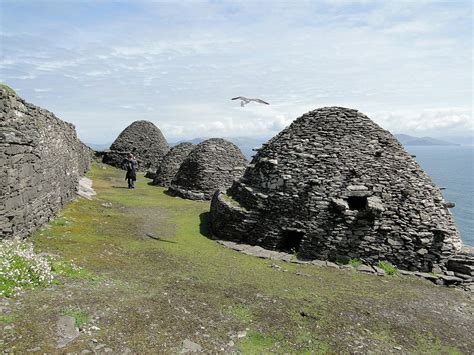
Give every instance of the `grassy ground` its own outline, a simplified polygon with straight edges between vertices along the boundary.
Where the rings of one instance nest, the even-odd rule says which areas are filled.
[[[190,201],[168,196],[163,189],[148,185],[146,179],[140,176],[136,190],[127,190],[122,171],[96,164],[89,174],[99,197],[92,201],[81,199],[69,204],[57,219],[32,237],[38,251],[56,254],[84,268],[83,272],[63,277],[60,283],[47,288],[30,290],[16,298],[1,300],[0,335],[0,350],[9,349],[20,353],[31,348],[41,352],[79,352],[83,350],[123,352],[179,352],[185,339],[200,344],[205,352],[241,351],[247,353],[277,352],[281,353],[398,352],[427,353],[467,353],[473,349],[474,304],[465,294],[458,290],[434,286],[428,282],[410,277],[390,276],[382,277],[347,271],[263,260],[226,249],[208,238],[207,220],[208,202]],[[63,314],[77,315],[76,324],[82,328],[81,335],[64,349],[56,349],[57,334],[56,321]]]

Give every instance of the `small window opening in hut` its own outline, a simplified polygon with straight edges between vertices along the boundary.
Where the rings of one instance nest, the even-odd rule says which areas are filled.
[[[297,252],[299,249],[301,243],[304,236],[304,232],[300,231],[290,230],[284,230],[280,244],[280,249],[284,251],[291,252]]]
[[[348,201],[349,209],[354,210],[362,210],[367,208],[367,197],[365,196],[350,196],[348,199]]]

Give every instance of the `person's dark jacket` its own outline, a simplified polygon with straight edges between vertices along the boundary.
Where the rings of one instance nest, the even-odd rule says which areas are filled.
[[[131,179],[135,181],[136,181],[136,173],[137,161],[133,159],[127,159],[125,162],[125,167],[127,171],[126,175],[126,179]]]

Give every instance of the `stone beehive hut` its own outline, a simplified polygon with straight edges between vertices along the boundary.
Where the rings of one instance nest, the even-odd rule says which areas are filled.
[[[213,233],[219,238],[255,244],[271,249],[296,251],[302,259],[316,259],[359,258],[370,263],[386,260],[404,269],[431,271],[439,269],[446,259],[461,247],[460,236],[440,191],[395,138],[358,111],[339,107],[328,107],[312,111],[299,118],[260,149],[240,180],[235,182],[228,191],[231,198],[216,192],[211,205],[211,225]]]
[[[139,164],[138,168],[142,171],[149,169],[155,170],[158,167],[161,160],[169,151],[169,146],[165,138],[159,128],[155,126],[152,122],[142,120],[136,121],[123,130],[111,146],[109,151],[104,154],[103,161],[105,163],[122,169],[124,159],[128,153],[132,153],[138,160]]]
[[[195,145],[189,142],[185,142],[177,145],[170,149],[170,151],[166,154],[162,160],[160,165],[156,171],[155,177],[152,184],[167,187],[170,185],[172,180],[178,171],[181,165],[185,159],[195,147]]]
[[[220,138],[213,138],[204,141],[197,145],[182,163],[169,188],[171,194],[190,199],[210,199],[215,191],[221,189],[225,190],[232,184],[233,180],[240,177],[245,169],[247,161],[239,148],[232,143]]]
[[[89,166],[92,156],[92,151],[77,138],[74,126],[57,118],[53,113],[26,102],[12,92],[0,88],[0,239],[12,237],[25,237],[49,220],[68,201],[72,198],[77,187],[79,178],[85,173]]]

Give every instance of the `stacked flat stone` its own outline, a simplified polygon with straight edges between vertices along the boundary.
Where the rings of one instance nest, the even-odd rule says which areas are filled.
[[[153,184],[159,186],[168,187],[171,183],[172,180],[178,171],[180,167],[183,162],[194,148],[195,146],[194,144],[187,142],[181,143],[171,148],[169,152],[164,156],[160,165],[156,171],[154,178]]]
[[[134,122],[123,130],[111,146],[109,151],[105,152],[103,158],[104,163],[123,169],[123,163],[128,153],[132,153],[138,160],[138,171],[152,170],[153,171],[157,169],[162,159],[169,151],[169,146],[165,138],[159,128],[155,126],[152,122],[142,120]]]
[[[394,137],[357,110],[338,107],[326,107],[309,112],[300,117],[260,149],[240,180],[233,183],[226,196],[222,193],[215,193],[211,205],[211,228],[218,238],[262,246],[269,249],[297,251],[299,257],[305,259],[335,260],[339,258],[359,258],[370,265],[384,259],[403,269],[440,272],[445,269],[446,260],[460,249],[462,244],[451,214],[440,190]]]
[[[169,192],[173,195],[189,199],[199,200],[209,200],[217,189],[224,190],[231,186],[234,179],[240,178],[247,164],[247,160],[237,146],[230,142],[219,138],[211,138],[200,143],[191,151],[181,165],[178,171],[173,179],[169,188]]]
[[[462,279],[466,282],[467,281],[474,283],[474,247],[463,246],[463,247],[460,251],[449,258],[447,265],[448,270],[454,273],[454,276],[458,277]]]
[[[92,157],[92,151],[77,138],[74,126],[57,118],[53,113],[26,102],[16,95],[0,88],[0,228],[0,239],[9,238],[15,236],[24,238],[45,223],[68,201],[73,197],[80,177],[88,170]]]

